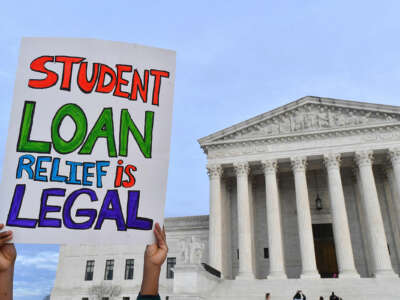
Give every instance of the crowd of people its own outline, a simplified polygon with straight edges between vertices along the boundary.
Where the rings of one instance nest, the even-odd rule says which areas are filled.
[[[300,290],[299,289],[293,297],[293,300],[306,300],[306,297],[304,293]],[[333,291],[329,297],[329,300],[342,300],[342,298],[337,296]],[[270,293],[266,293],[265,296],[265,300],[272,300],[271,294]],[[319,300],[324,300],[324,297],[320,295]]]

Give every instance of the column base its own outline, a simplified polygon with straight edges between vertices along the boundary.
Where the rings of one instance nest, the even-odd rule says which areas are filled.
[[[239,273],[235,278],[235,280],[254,280],[255,278],[255,277],[253,273],[241,272],[243,273]]]
[[[392,270],[378,270],[380,271],[376,271],[375,275],[374,273],[374,278],[398,278],[399,276]]]
[[[355,270],[345,270],[341,272],[340,271],[338,277],[339,279],[350,278],[361,278],[359,273]]]
[[[319,279],[321,278],[319,273],[316,271],[309,271],[302,273],[300,276],[301,279]]]
[[[271,272],[267,277],[267,279],[271,280],[278,279],[287,279],[287,274],[286,276],[285,272],[281,271],[279,272]]]

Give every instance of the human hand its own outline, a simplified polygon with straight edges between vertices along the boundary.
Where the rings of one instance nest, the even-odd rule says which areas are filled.
[[[161,229],[160,225],[156,223],[153,231],[156,238],[156,242],[150,245],[147,245],[144,256],[144,264],[143,277],[140,295],[158,295],[159,279],[162,265],[166,259],[168,250],[166,239],[165,229]]]
[[[14,264],[16,257],[16,250],[13,244],[6,243],[9,242],[13,238],[12,231],[3,231],[5,232],[0,232],[0,272],[2,272],[10,270],[14,265]],[[4,224],[0,224],[0,231],[4,228]]]
[[[4,224],[0,224],[0,298],[2,300],[13,300],[13,283],[14,265],[16,257],[16,250],[13,244],[6,244],[11,240],[13,236],[11,231],[7,231],[1,232],[4,227]]]
[[[161,266],[164,262],[167,256],[168,250],[166,239],[165,229],[161,229],[160,225],[157,223],[155,224],[154,233],[156,238],[156,242],[150,245],[147,245],[145,252],[145,265],[157,267],[161,267]]]

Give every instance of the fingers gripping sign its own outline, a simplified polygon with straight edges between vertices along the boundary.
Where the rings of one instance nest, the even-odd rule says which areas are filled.
[[[0,299],[5,300],[13,300],[13,291],[12,293],[13,285],[13,281],[14,265],[16,257],[16,250],[13,244],[10,243],[13,237],[12,231],[3,231],[4,224],[0,224]]]
[[[12,231],[2,231],[3,227],[4,229],[4,224],[0,224],[0,272],[8,270],[14,263],[14,262],[16,258],[16,251],[14,245],[9,243],[12,239],[13,238]]]
[[[162,265],[166,259],[168,252],[168,248],[166,239],[165,228],[161,229],[160,225],[156,223],[153,231],[155,236],[156,240],[153,244],[147,245],[144,256],[144,265],[142,285],[140,293],[142,295],[158,295],[159,278]]]
[[[157,222],[154,228],[154,234],[156,238],[156,242],[146,247],[145,256],[145,262],[147,262],[153,265],[161,267],[161,266],[164,262],[167,256],[168,250],[166,239],[165,229],[161,229],[160,225]]]

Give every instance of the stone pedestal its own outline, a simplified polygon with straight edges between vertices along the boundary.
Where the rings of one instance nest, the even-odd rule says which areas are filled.
[[[177,264],[174,269],[174,278],[173,293],[181,295],[188,295],[197,296],[202,294],[207,293],[215,287],[221,280],[221,279],[212,275],[206,271],[204,269],[201,265],[197,264],[193,264],[181,265]]]

